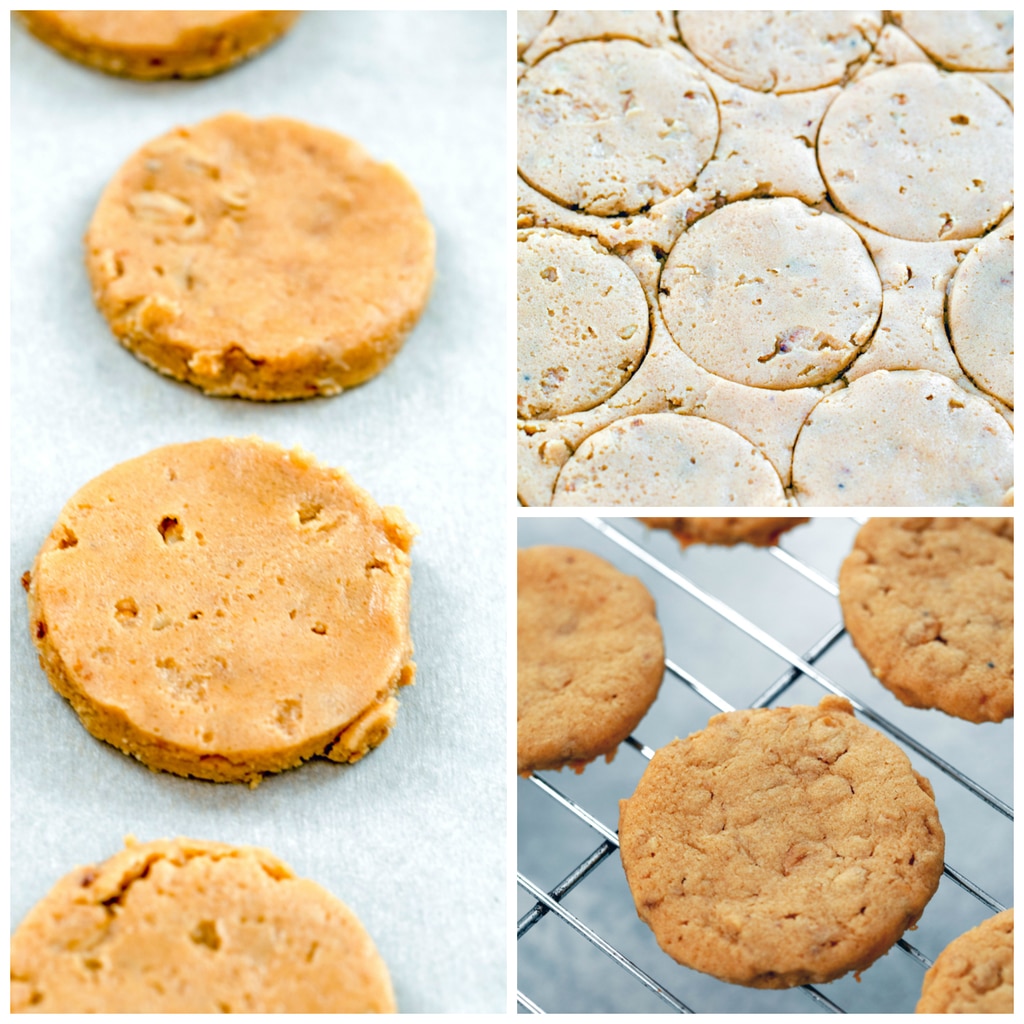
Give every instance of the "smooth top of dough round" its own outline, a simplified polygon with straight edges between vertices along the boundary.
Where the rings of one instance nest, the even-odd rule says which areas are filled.
[[[755,199],[729,204],[700,220],[678,239],[665,265],[660,284],[660,304],[668,328],[681,349],[707,370],[742,384],[779,389],[812,386],[832,380],[855,358],[874,330],[881,308],[881,284],[871,258],[857,234],[837,217],[815,211],[793,198]]]
[[[528,183],[562,204],[600,215],[631,213],[679,193],[691,185],[712,154],[718,137],[718,115],[714,98],[703,80],[670,52],[625,40],[579,42],[552,53],[525,73],[518,85],[518,144],[520,173]]]
[[[1011,71],[1013,67],[1013,11],[891,11],[895,22],[935,60],[941,65],[952,70],[977,71]]]
[[[753,90],[766,92],[787,93],[823,87],[843,81],[851,70],[866,59],[881,28],[881,12],[799,11],[730,11],[677,11],[676,15],[683,42],[703,63],[725,78]]]
[[[650,314],[644,292],[636,276],[622,260],[603,249],[595,240],[554,231],[537,231],[520,238],[517,248],[517,295],[518,415],[527,418],[549,417],[589,409],[608,398],[627,381],[646,353]]]
[[[559,473],[552,506],[591,505],[646,507],[663,506],[725,506],[732,505],[777,506],[787,505],[781,481],[773,465],[750,442],[729,428],[701,417],[666,413],[640,415],[617,421],[585,439]]]
[[[913,61],[880,71],[846,87],[826,111],[818,137],[818,161],[835,205],[858,220],[890,235],[917,241],[949,240],[979,236],[1000,220],[1013,205],[1013,111],[999,95],[972,75],[950,75],[928,64]]]

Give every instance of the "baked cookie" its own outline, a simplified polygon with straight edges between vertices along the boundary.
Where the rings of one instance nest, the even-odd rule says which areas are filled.
[[[1013,715],[1013,519],[1005,518],[876,518],[863,525],[839,574],[840,601],[849,636],[878,679],[904,703],[912,707],[935,708],[971,722],[1000,721]]]
[[[673,518],[641,518],[641,522],[651,527],[670,530],[683,547],[696,543],[732,546],[741,543],[768,547],[774,545],[781,534],[797,526],[809,522],[808,518],[730,517],[677,517]]]
[[[139,79],[194,78],[216,74],[263,50],[291,27],[301,12],[293,11],[19,11],[19,18],[34,35],[67,57],[107,73]]]
[[[566,547],[539,546],[518,551],[518,688],[517,692],[518,772],[526,776],[537,770],[560,769],[567,765],[578,771],[602,754],[610,761],[619,745],[634,729],[655,699],[664,671],[662,632],[656,618],[654,600],[641,582],[587,551]]]
[[[728,982],[773,989],[830,981],[848,972],[864,970],[914,925],[937,888],[943,867],[944,837],[929,782],[915,773],[903,752],[882,734],[857,721],[847,700],[827,695],[818,706],[734,711],[713,717],[704,730],[666,746],[653,757],[632,797],[620,803],[621,858],[639,915],[652,929],[662,949],[681,963]]]
[[[373,377],[395,356],[425,307],[434,273],[434,235],[415,190],[393,166],[376,162],[354,140],[287,118],[252,119],[239,114],[228,114],[168,133],[142,147],[121,168],[104,191],[86,235],[87,263],[95,301],[120,342],[151,367],[212,394],[269,400],[333,394]]]
[[[916,1008],[916,1013],[1013,1013],[1013,935],[1014,913],[1012,907],[988,919],[951,942],[939,956],[925,975],[921,997]]]
[[[357,760],[384,740],[396,719],[398,689],[414,680],[409,628],[410,551],[414,530],[397,507],[381,508],[342,471],[321,466],[310,455],[257,440],[227,438],[167,446],[121,464],[93,479],[68,501],[26,579],[31,631],[50,682],[70,703],[88,730],[154,769],[211,780],[258,782],[263,773],[283,770],[317,755],[344,763]]]
[[[68,1013],[262,1013],[395,1012],[395,1002],[386,966],[360,921],[341,901],[312,881],[296,878],[290,868],[265,850],[183,838],[140,843],[129,840],[126,848],[102,863],[77,868],[62,879],[30,912],[11,939],[11,1012]]]

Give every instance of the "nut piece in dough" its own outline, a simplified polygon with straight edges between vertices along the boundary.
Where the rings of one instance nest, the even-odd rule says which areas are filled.
[[[737,711],[712,717],[705,730],[669,744],[653,757],[631,798],[620,803],[620,854],[639,917],[649,925],[662,949],[680,963],[730,982],[769,990],[830,981],[848,972],[866,969],[916,923],[937,887],[943,870],[944,837],[929,782],[914,772],[906,755],[882,734],[856,720],[848,700],[828,695],[819,705]]]
[[[562,547],[538,546],[518,551],[518,689],[517,693],[518,773],[571,766],[578,772],[601,754],[610,762],[618,746],[635,728],[657,696],[664,670],[664,649],[653,598],[639,580],[627,575],[588,551]]]
[[[641,518],[641,522],[653,528],[670,530],[683,548],[693,544],[709,544],[730,546],[742,543],[766,547],[775,545],[780,535],[797,526],[809,522],[808,518],[788,517],[734,517],[705,517]]]
[[[917,10],[891,12],[894,21],[940,65],[952,70],[965,71],[1013,71],[1013,11],[935,11]]]
[[[72,1013],[342,1013],[395,1012],[396,1006],[387,969],[365,928],[348,907],[313,881],[297,878],[288,866],[263,849],[183,838],[139,843],[129,840],[126,848],[102,863],[79,867],[63,878],[29,913],[11,939],[11,1012]]]
[[[875,518],[862,527],[839,575],[840,599],[849,636],[878,679],[904,703],[912,707],[935,708],[970,722],[1002,721],[1013,714],[1013,522],[1012,518]]]
[[[288,451],[259,440],[227,438],[167,446],[114,467],[85,485],[70,499],[37,556],[27,583],[31,633],[50,681],[93,734],[155,769],[216,781],[258,783],[263,773],[284,770],[317,755],[343,762],[356,761],[386,738],[398,712],[397,689],[413,681],[412,643],[409,632],[410,551],[414,530],[397,507],[381,508],[342,471],[322,466],[302,451]]]
[[[96,302],[120,342],[153,368],[214,394],[269,400],[333,394],[373,377],[393,358],[425,308],[433,275],[435,235],[412,186],[394,167],[374,161],[358,144],[335,133],[285,118],[255,119],[228,113],[188,128],[179,128],[143,146],[119,170],[102,195],[86,236],[87,265]]]

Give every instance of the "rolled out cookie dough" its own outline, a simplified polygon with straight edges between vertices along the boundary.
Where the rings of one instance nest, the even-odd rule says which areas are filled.
[[[968,71],[1013,71],[1013,11],[891,11],[894,21],[926,51],[938,64],[951,70]]]
[[[398,710],[397,690],[413,681],[412,644],[409,631],[410,548],[414,531],[397,507],[381,508],[342,471],[321,466],[312,457],[255,439],[224,438],[168,446],[116,466],[85,485],[68,502],[37,557],[27,581],[31,633],[52,686],[67,699],[90,732],[154,769],[216,781],[258,782],[264,773],[283,770],[318,755],[342,762],[356,761],[387,737]]]
[[[358,143],[331,132],[285,118],[254,119],[227,113],[188,128],[178,128],[143,146],[122,166],[103,193],[86,236],[87,265],[96,302],[120,342],[153,368],[211,393],[266,400],[333,394],[375,376],[394,356],[424,309],[433,277],[434,235],[415,190],[393,166],[374,161]]]
[[[638,415],[615,422],[585,439],[558,474],[552,506],[594,505],[648,507],[665,506],[725,506],[734,505],[783,506],[787,504],[781,480],[771,463],[741,435],[718,423],[700,417],[667,413]]]
[[[930,371],[881,371],[857,379],[848,387],[824,398],[810,413],[796,441],[793,459],[793,488],[799,504],[849,506],[919,505],[942,506],[1002,505],[1013,478],[1013,434],[1007,423],[984,399],[969,395],[946,377]]]
[[[833,379],[853,360],[872,335],[881,309],[881,282],[869,255],[857,234],[839,218],[815,211],[794,198],[755,199],[729,204],[700,220],[679,238],[668,258],[660,282],[660,306],[670,332],[683,351],[710,372],[744,385],[782,389],[820,385]]]

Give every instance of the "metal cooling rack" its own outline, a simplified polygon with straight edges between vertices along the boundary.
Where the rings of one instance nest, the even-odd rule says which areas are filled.
[[[666,674],[658,700],[610,765],[596,761],[582,773],[539,773],[519,782],[520,914],[518,929],[519,1012],[913,1012],[924,972],[948,941],[1012,902],[1012,807],[992,790],[1012,791],[1012,723],[980,726],[904,707],[874,680],[844,634],[834,579],[801,556],[801,531],[815,531],[816,549],[833,548],[835,568],[849,550],[859,520],[819,519],[782,536],[779,546],[766,550],[691,548],[681,551],[666,531],[649,531],[633,520],[577,519],[520,520],[520,543],[558,543],[586,547],[643,580],[655,594],[666,638]],[[707,718],[740,703],[750,707],[817,702],[826,691],[849,698],[859,716],[898,743],[933,786],[947,840],[944,876],[918,927],[857,980],[850,976],[826,985],[772,992],[727,985],[676,964],[659,949],[646,926],[639,922],[618,858],[616,799],[628,797],[656,746],[704,727]],[[759,627],[752,619],[765,617],[757,603],[774,604],[778,607],[821,608],[814,621],[816,639],[797,650],[784,629]],[[762,665],[765,655],[782,664],[751,689],[730,679],[718,686],[706,681],[713,665],[739,659],[745,672]],[[755,592],[753,612],[736,607],[750,604],[744,582],[770,573],[769,602]],[[684,622],[699,618],[688,636],[666,624],[666,600]],[[672,648],[692,645],[698,666],[687,669]],[[804,593],[795,601],[787,591],[797,584]],[[761,649],[754,659],[744,645]],[[716,586],[728,576],[732,589]],[[640,736],[656,732],[649,746]],[[687,572],[691,561],[702,573]]]

